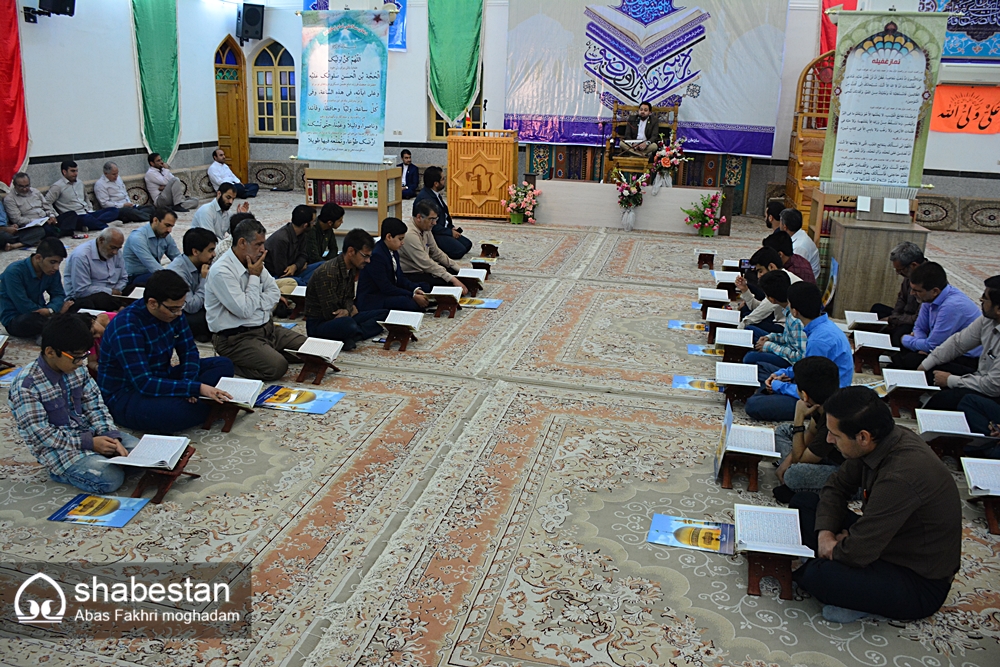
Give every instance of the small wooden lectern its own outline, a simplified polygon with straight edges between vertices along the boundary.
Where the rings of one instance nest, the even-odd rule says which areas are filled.
[[[390,350],[393,342],[400,342],[399,352],[406,351],[408,343],[412,338],[413,342],[418,340],[409,327],[401,325],[387,324],[383,325],[388,331],[383,348],[385,350]]]
[[[481,270],[486,270],[486,280],[488,280],[491,274],[491,264],[488,262],[478,261],[475,259],[471,260],[473,270],[474,269]]]
[[[723,350],[724,352],[722,361],[728,363],[742,363],[743,359],[752,348],[748,348],[731,345],[723,345]]]
[[[490,258],[499,258],[499,250],[497,246],[492,244],[483,243],[481,246],[481,257]]]
[[[718,328],[737,328],[735,324],[712,322],[707,322],[708,332],[708,344],[714,345],[715,341],[716,332]]]
[[[706,319],[707,315],[707,310],[710,308],[718,308],[723,309],[727,306],[729,306],[731,302],[727,301],[707,301],[703,302],[702,301],[701,312],[702,319]]]
[[[15,367],[15,364],[11,363],[2,359],[9,344],[9,340],[4,342],[2,346],[0,346],[0,370],[2,370]]]
[[[734,402],[742,402],[745,404],[747,400],[755,394],[757,389],[755,387],[740,385],[724,385],[724,394],[729,401]]]
[[[1000,521],[997,520],[1000,518],[1000,497],[994,496],[975,496],[967,500],[971,504],[978,504],[982,501],[988,526],[989,533],[995,535],[1000,535]]]
[[[466,277],[459,277],[458,278],[469,291],[469,297],[475,298],[477,295],[480,288],[480,282],[476,278]]]
[[[434,314],[434,318],[438,318],[447,311],[449,319],[454,318],[456,311],[462,309],[458,301],[450,295],[440,294],[434,295],[436,302],[436,309]],[[405,346],[400,349],[405,349]]]
[[[340,369],[332,363],[327,361],[321,357],[311,354],[297,353],[297,355],[304,363],[300,372],[296,378],[296,382],[303,384],[310,373],[315,373],[315,378],[312,384],[316,385],[320,385],[327,370],[331,370],[334,372],[340,372]]]
[[[714,270],[714,260],[715,254],[701,253],[698,256],[697,265],[698,269],[706,268],[706,267],[710,270]]]
[[[150,484],[157,486],[157,492],[151,500],[152,504],[160,504],[178,477],[183,474],[195,478],[200,478],[199,474],[191,473],[184,470],[191,457],[197,451],[189,444],[173,469],[168,470],[162,469],[147,469],[134,490],[131,498],[140,498]]]
[[[778,581],[780,588],[779,599],[788,600],[793,599],[791,562],[794,557],[786,555],[757,552],[746,552],[748,564],[748,582],[747,595],[760,596],[760,580],[766,576],[772,576]]]
[[[909,411],[915,420],[916,416],[915,410],[921,407],[920,397],[926,392],[920,389],[896,387],[885,398],[888,402],[893,418],[899,418],[901,410]]]
[[[854,362],[854,368],[856,373],[861,373],[865,365],[871,367],[873,373],[878,376],[882,376],[882,370],[879,361],[882,352],[876,348],[862,347],[855,349],[853,354]]]
[[[245,406],[230,402],[222,403],[217,403],[213,401],[211,404],[211,410],[202,427],[204,430],[209,430],[214,422],[219,420],[223,420],[224,424],[221,432],[226,433],[230,432],[240,411],[244,411],[249,414],[254,412],[254,410]]]
[[[305,307],[305,297],[291,294],[285,294],[284,296],[293,303],[293,308],[288,318],[289,319],[295,319],[300,315],[301,315]]]
[[[730,301],[734,301],[738,299],[740,295],[734,283],[717,283],[716,289],[722,289],[727,291],[729,295]]]
[[[958,435],[952,436],[940,436],[935,438],[927,443],[934,453],[941,459],[950,456],[960,463],[960,459],[965,456],[964,447],[968,444],[974,441],[974,438],[965,437]]]
[[[733,489],[732,476],[741,474],[748,476],[748,492],[754,492],[758,491],[758,466],[762,458],[758,455],[733,452],[726,452],[720,465],[721,481],[721,487],[725,489]]]

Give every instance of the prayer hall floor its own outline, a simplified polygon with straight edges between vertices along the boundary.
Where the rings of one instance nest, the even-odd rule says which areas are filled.
[[[760,597],[747,596],[746,558],[649,545],[644,541],[653,512],[731,522],[734,502],[773,505],[774,469],[762,464],[760,491],[748,494],[743,477],[726,491],[712,478],[712,457],[725,407],[720,394],[671,389],[672,375],[713,378],[714,359],[687,355],[687,343],[704,343],[704,333],[666,329],[669,319],[696,321],[696,287],[712,286],[707,271],[695,270],[694,248],[707,245],[697,237],[588,228],[519,226],[462,220],[471,240],[498,237],[505,242],[486,293],[505,300],[498,310],[463,310],[453,319],[426,318],[418,341],[404,354],[368,342],[337,360],[342,373],[327,376],[322,388],[348,394],[324,417],[264,410],[239,418],[230,434],[195,429],[187,434],[198,451],[187,469],[203,477],[178,482],[161,505],[148,505],[122,530],[46,522],[76,491],[51,481],[19,440],[4,393],[0,405],[0,544],[5,562],[86,560],[97,565],[130,562],[235,562],[252,569],[255,615],[251,639],[155,640],[140,638],[61,642],[50,634],[28,635],[5,613],[0,630],[0,665],[265,665],[269,666],[486,665],[510,667],[698,665],[703,667],[882,666],[986,667],[1000,664],[1000,539],[988,533],[981,509],[964,506],[963,562],[945,607],[929,619],[909,624],[871,620],[843,626],[825,622],[818,602],[802,593],[785,602],[769,578]],[[932,232],[927,255],[945,265],[952,283],[978,299],[984,278],[1000,272],[1000,236]],[[748,257],[767,231],[761,221],[743,217],[734,226],[733,237],[708,240],[726,258]],[[271,232],[283,224],[302,193],[264,193],[250,205]],[[33,343],[13,340],[5,358],[22,366],[38,353]],[[192,217],[188,212],[173,231],[178,244]],[[132,474],[117,495],[130,496],[138,476]],[[0,268],[28,253],[0,253]],[[965,498],[968,488],[952,460],[948,460]],[[280,384],[294,385],[295,365]]]

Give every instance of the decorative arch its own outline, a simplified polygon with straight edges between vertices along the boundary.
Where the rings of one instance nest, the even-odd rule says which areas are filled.
[[[219,146],[225,153],[231,169],[243,182],[247,182],[247,171],[249,155],[249,134],[247,118],[246,75],[246,61],[242,50],[232,36],[228,35],[217,47],[214,57],[214,67]]]
[[[252,93],[254,102],[255,132],[259,135],[296,135],[298,112],[297,88],[296,83],[297,76],[294,58],[282,44],[273,40],[266,44],[254,55],[252,63]]]

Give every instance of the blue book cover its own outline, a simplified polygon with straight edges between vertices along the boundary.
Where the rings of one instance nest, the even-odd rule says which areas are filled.
[[[272,409],[322,415],[326,413],[347,394],[340,392],[333,392],[293,387],[285,387],[277,385],[273,385],[266,388],[259,396],[255,406]]]
[[[735,548],[735,526],[731,524],[654,514],[647,539],[649,543],[706,551],[728,555],[733,555]]]
[[[467,307],[477,309],[497,309],[503,302],[503,300],[497,299],[485,299],[465,297],[459,300],[459,302],[462,307]]]
[[[132,498],[81,494],[76,496],[47,519],[52,521],[120,528],[127,524],[150,500],[149,498]]]
[[[683,376],[675,375],[672,379],[672,388],[699,391],[705,391],[716,392],[720,391],[719,385],[716,384],[714,380],[699,379],[688,376]]]
[[[724,357],[724,350],[716,348],[714,345],[706,345],[688,344],[687,349],[688,355],[712,357]]]
[[[681,330],[702,331],[706,331],[706,325],[702,322],[688,322],[677,320],[668,320],[668,329],[673,330]]]

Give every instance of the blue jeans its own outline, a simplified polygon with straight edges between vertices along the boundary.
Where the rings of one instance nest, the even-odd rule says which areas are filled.
[[[838,470],[839,466],[822,464],[794,463],[784,473],[784,484],[794,491],[812,492],[819,493],[825,484],[828,477]],[[792,423],[784,423],[775,428],[775,448],[784,460],[792,450]]]
[[[254,183],[242,184],[238,183],[233,185],[235,185],[236,193],[236,197],[240,199],[251,198],[256,197],[259,191],[259,185]]]
[[[321,261],[307,265],[300,274],[293,277],[299,286],[307,286],[310,278],[314,271],[321,266],[325,262]]]
[[[780,368],[786,368],[793,365],[781,356],[775,354],[766,352],[750,351],[744,356],[743,363],[746,364],[757,364],[755,365],[766,364]]]
[[[50,473],[50,478],[56,482],[71,485],[87,493],[99,495],[111,494],[122,486],[125,478],[125,470],[119,465],[107,463],[107,457],[95,452],[90,452],[67,468],[61,476]],[[130,452],[138,444],[139,440],[130,434],[122,433],[121,441],[126,450]]]
[[[798,398],[783,394],[764,393],[764,382],[774,372],[787,368],[787,364],[777,365],[764,362],[758,364],[758,378],[762,387],[747,401],[745,408],[747,415],[753,419],[760,421],[770,421],[787,422],[794,420],[795,408]]]
[[[207,417],[211,407],[210,401],[200,399],[193,403],[189,402],[187,397],[168,397],[144,396],[135,391],[131,391],[122,396],[106,401],[108,408],[117,424],[145,433],[162,434],[171,434],[201,425]],[[200,360],[200,368],[197,381],[214,387],[222,377],[231,377],[235,374],[232,361],[225,357],[211,357]],[[169,374],[170,379],[180,379],[181,366],[174,366]]]
[[[352,317],[341,317],[323,321],[317,318],[307,319],[307,332],[309,336],[344,342],[344,350],[351,350],[355,348],[358,341],[371,338],[382,333],[383,329],[378,323],[379,319],[384,321],[388,314],[389,310],[375,310],[360,312]]]

